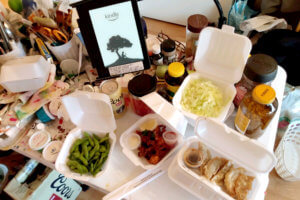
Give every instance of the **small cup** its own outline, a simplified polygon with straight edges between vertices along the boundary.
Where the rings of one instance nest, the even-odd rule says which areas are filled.
[[[72,59],[65,59],[67,60],[63,60],[60,64],[60,68],[61,68],[63,73],[66,74],[77,74],[78,72],[79,64],[76,60]]]
[[[126,142],[128,149],[133,150],[137,149],[140,146],[141,142],[141,138],[138,134],[134,133],[132,133],[128,135],[126,139]]]
[[[173,147],[177,144],[178,136],[176,133],[172,132],[164,132],[163,135],[162,135],[165,142],[168,146]]]
[[[76,41],[76,36],[74,35],[71,40],[66,43],[62,45],[57,46],[53,46],[48,42],[46,42],[46,44],[48,48],[54,55],[57,59],[57,60],[61,62],[62,61],[66,59],[73,59],[78,60],[79,56],[79,49],[78,45]]]
[[[47,131],[43,130],[44,131],[38,131],[36,132],[30,137],[29,142],[29,146],[32,150],[36,150],[37,151],[41,150],[51,141],[51,137],[49,133]]]
[[[61,148],[63,144],[63,142],[59,141],[53,141],[48,144],[47,145],[43,150],[42,154],[44,159],[48,161],[53,163],[54,162],[55,162]]]

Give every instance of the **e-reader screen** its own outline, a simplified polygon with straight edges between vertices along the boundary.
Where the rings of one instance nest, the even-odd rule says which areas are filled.
[[[89,10],[89,13],[96,38],[98,46],[100,50],[103,62],[105,68],[108,68],[110,75],[114,75],[126,73],[133,71],[138,71],[144,69],[143,64],[144,57],[138,32],[131,1],[119,3],[112,5]]]

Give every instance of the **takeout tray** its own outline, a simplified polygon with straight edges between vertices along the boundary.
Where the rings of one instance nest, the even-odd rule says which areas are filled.
[[[189,82],[193,79],[198,79],[202,78],[210,81],[218,87],[224,96],[224,106],[217,117],[213,118],[222,122],[225,120],[231,104],[236,94],[236,90],[234,84],[241,79],[245,65],[251,49],[251,41],[245,36],[234,33],[234,27],[223,25],[221,29],[210,27],[208,27],[202,30],[199,37],[198,46],[195,57],[194,64],[196,71],[185,78],[175,95],[173,99],[173,105],[185,115],[191,125],[194,125],[196,120],[199,116],[191,112],[184,109],[181,105],[181,100],[183,93]]]
[[[155,168],[159,166],[172,154],[178,149],[183,142],[183,136],[174,128],[172,126],[169,122],[164,119],[157,114],[149,114],[141,118],[124,132],[121,136],[120,139],[120,144],[122,148],[122,152],[127,156],[127,158],[131,160],[135,165],[140,166],[146,170]],[[134,133],[138,130],[139,130],[139,126],[145,122],[152,119],[156,119],[158,125],[165,125],[166,127],[166,132],[171,131],[177,134],[178,138],[178,140],[176,146],[172,149],[170,151],[165,157],[156,164],[155,165],[151,164],[144,158],[139,157],[138,154],[138,150],[130,150],[126,145],[126,140],[129,134]]]

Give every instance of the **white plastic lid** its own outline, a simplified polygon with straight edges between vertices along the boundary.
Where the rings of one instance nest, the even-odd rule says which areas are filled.
[[[77,91],[73,93],[62,98],[62,101],[70,118],[73,123],[83,130],[93,132],[110,132],[116,130],[116,124],[113,113],[112,107],[110,102],[110,98],[106,94],[98,93],[94,93],[82,91]]]
[[[43,56],[37,55],[33,55],[35,56],[27,56],[10,60],[3,64],[3,65],[1,69],[1,82],[8,81],[20,80],[33,79],[39,77],[44,76],[44,73],[48,74],[50,70],[51,64],[45,60]]]
[[[269,151],[256,141],[245,136],[230,128],[224,124],[212,119],[208,118],[203,118],[201,117],[197,119],[196,125],[194,130],[195,134],[199,137],[202,142],[209,145],[213,148],[225,154],[238,164],[255,173],[267,173],[272,170],[276,163],[276,159],[273,153]]]
[[[252,46],[251,41],[245,36],[234,33],[234,27],[223,25],[221,30],[213,27],[208,27],[202,30],[199,37],[198,46],[195,57],[194,63],[196,71],[213,76],[217,79],[223,80],[223,81],[234,84],[240,80],[242,76],[244,68]]]
[[[153,54],[157,54],[161,53],[161,50],[160,45],[156,44],[152,46],[152,50]]]
[[[187,121],[183,114],[179,111],[156,92],[152,92],[152,93],[146,95],[142,97],[141,96],[141,100],[155,112],[167,121],[168,121],[170,125],[174,128],[182,135],[184,135],[187,127]]]

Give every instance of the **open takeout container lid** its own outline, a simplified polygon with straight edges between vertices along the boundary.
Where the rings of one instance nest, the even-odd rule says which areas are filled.
[[[271,171],[276,164],[276,160],[275,155],[260,144],[260,143],[241,134],[224,124],[213,119],[201,117],[199,117],[196,122],[194,129],[195,134],[203,143],[220,152],[227,155],[238,164],[255,173],[267,173]]]
[[[93,132],[113,132],[116,128],[116,124],[109,96],[105,94],[100,93],[96,93],[81,91],[77,91],[73,93],[62,98],[62,101],[71,120],[76,126],[83,130]]]
[[[223,25],[221,29],[210,27],[204,28],[201,32],[199,37],[198,46],[195,56],[194,64],[196,71],[215,77],[216,80],[222,80],[226,82],[234,84],[240,80],[242,76],[244,68],[252,46],[251,42],[248,37],[234,33],[234,27],[226,25]]]
[[[23,92],[32,90],[36,90],[44,86],[48,78],[51,68],[51,64],[45,60],[42,56],[38,55],[33,56],[29,56],[13,59],[8,61],[3,64],[1,68],[0,81],[1,85],[7,90],[11,92]]]
[[[157,114],[165,120],[179,133],[184,136],[187,126],[187,120],[184,115],[171,104],[162,97],[156,92],[153,92],[139,98]]]

